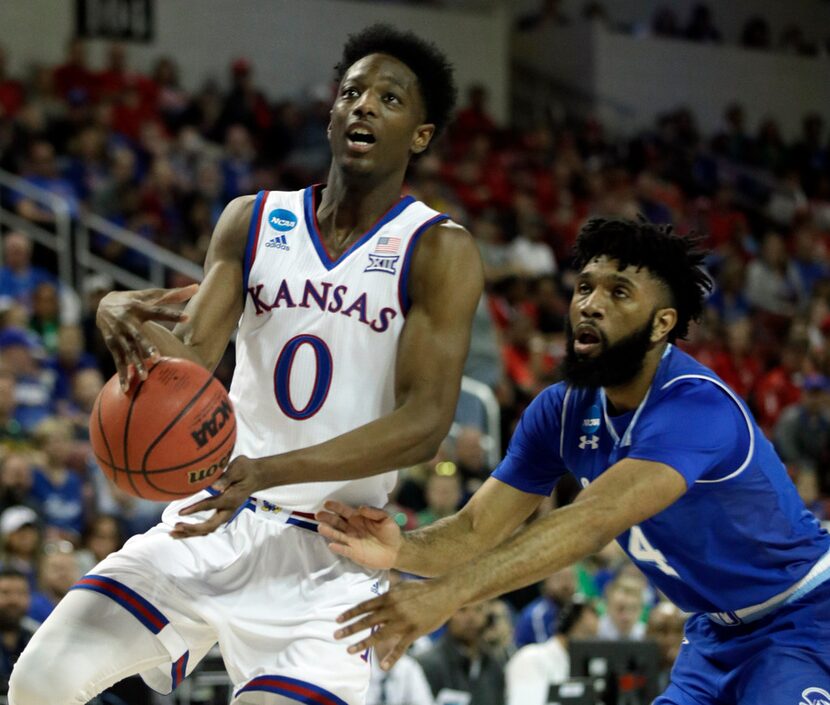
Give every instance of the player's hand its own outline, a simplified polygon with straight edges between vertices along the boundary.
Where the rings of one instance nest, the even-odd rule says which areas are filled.
[[[316,519],[320,522],[318,532],[330,540],[329,547],[333,552],[344,556],[370,569],[391,569],[394,565],[403,540],[400,529],[390,515],[380,509],[364,506],[355,508],[337,501],[328,501],[324,504],[325,510],[316,513]]]
[[[375,646],[381,668],[388,671],[407,650],[417,637],[432,632],[447,621],[460,607],[458,592],[439,579],[418,581],[405,581],[395,586],[381,596],[362,603],[340,615],[337,621],[343,623],[359,617],[360,618],[336,631],[335,638],[342,639],[373,628],[373,632],[360,641],[347,647],[350,654],[358,653]]]
[[[180,515],[186,516],[214,509],[214,514],[206,521],[195,523],[178,522],[171,533],[172,538],[180,539],[207,535],[231,520],[253,493],[268,486],[264,471],[261,464],[245,456],[237,456],[229,465],[219,480],[212,485],[213,489],[218,490],[219,494],[196,503],[181,510]]]
[[[159,354],[152,342],[142,333],[142,324],[147,321],[162,321],[179,322],[187,320],[187,316],[174,305],[187,301],[195,295],[199,285],[193,285],[171,289],[151,289],[136,291],[111,292],[100,301],[96,316],[96,322],[115,361],[122,390],[126,391],[130,385],[133,367],[140,379],[146,379],[147,369],[145,361],[155,359]]]

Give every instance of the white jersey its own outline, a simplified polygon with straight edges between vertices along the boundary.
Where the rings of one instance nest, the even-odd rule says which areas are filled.
[[[338,259],[331,260],[320,237],[316,217],[320,185],[295,192],[261,192],[256,199],[245,252],[244,285],[245,304],[236,341],[237,360],[230,393],[235,409],[239,433],[233,454],[259,458],[315,445],[359,427],[393,411],[396,354],[408,307],[407,282],[412,253],[419,236],[435,223],[447,218],[410,197],[402,198]],[[384,506],[396,479],[395,471],[362,479],[337,482],[314,482],[277,487],[256,493],[257,497],[292,510],[315,510],[329,497],[350,503]]]

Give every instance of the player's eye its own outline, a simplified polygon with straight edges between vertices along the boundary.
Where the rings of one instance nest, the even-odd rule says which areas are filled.
[[[583,282],[577,285],[577,292],[584,295],[589,294],[591,290],[590,286],[587,283]]]
[[[356,88],[352,87],[345,87],[341,93],[341,97],[351,98],[359,96],[359,92]]]
[[[616,298],[628,298],[628,292],[625,288],[621,287],[616,287],[613,293]]]
[[[386,102],[393,103],[399,103],[401,102],[398,96],[394,94],[390,93],[388,93],[384,95],[384,99]]]

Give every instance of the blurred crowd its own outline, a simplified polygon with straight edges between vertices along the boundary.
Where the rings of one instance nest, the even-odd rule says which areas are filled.
[[[471,86],[447,134],[412,166],[406,185],[412,194],[467,226],[479,243],[487,285],[477,313],[465,374],[490,389],[502,411],[497,438],[490,433],[486,408],[476,396],[462,395],[453,431],[434,460],[403,472],[392,507],[401,526],[420,527],[455,512],[487,477],[493,466],[493,447],[504,447],[522,410],[539,391],[554,381],[566,344],[566,317],[573,276],[569,251],[581,224],[591,215],[643,217],[701,236],[711,252],[707,265],[716,286],[703,319],[683,345],[745,398],[782,456],[807,505],[826,520],[830,493],[830,267],[830,146],[823,116],[806,115],[800,139],[785,142],[776,123],[732,104],[717,134],[700,135],[692,111],[680,107],[642,134],[616,138],[593,119],[567,118],[520,131],[498,126],[488,113],[486,87]],[[200,264],[220,211],[231,198],[263,189],[295,189],[324,178],[329,156],[326,135],[331,89],[317,87],[301,100],[271,102],[256,84],[254,66],[242,57],[229,65],[227,86],[212,80],[193,93],[180,86],[175,60],[162,56],[148,75],[133,69],[123,45],[109,46],[102,66],[90,65],[83,42],[73,40],[60,66],[36,66],[25,76],[9,75],[6,55],[0,49],[0,167],[68,200],[74,213],[94,212]],[[59,278],[23,228],[3,233],[0,278],[0,635],[0,693],[9,669],[31,633],[81,575],[130,536],[155,524],[162,506],[125,495],[106,482],[89,451],[88,420],[96,395],[115,369],[93,321],[97,304],[114,283],[104,275],[88,274],[74,290]],[[544,672],[545,684],[566,675],[569,638],[656,639],[664,678],[678,645],[684,618],[653,591],[613,545],[600,554],[504,599],[465,608],[389,675],[376,672],[372,702],[413,702],[418,687],[426,700],[447,689],[471,693],[473,703],[532,703],[541,686],[529,674]],[[1,205],[48,230],[54,215],[35,200],[4,189]],[[102,238],[92,244],[102,255],[141,275],[147,271],[146,255]],[[543,511],[571,501],[578,488],[564,480]],[[217,373],[227,382],[234,363],[231,350]],[[395,700],[402,687],[411,700]]]

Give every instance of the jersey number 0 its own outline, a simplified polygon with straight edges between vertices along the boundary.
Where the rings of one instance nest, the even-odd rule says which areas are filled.
[[[307,334],[296,336],[287,342],[277,359],[274,372],[274,387],[276,400],[283,413],[290,418],[297,420],[307,420],[316,414],[324,404],[328,395],[332,379],[333,365],[331,353],[325,342],[317,336]],[[298,409],[291,397],[290,383],[291,373],[296,354],[303,345],[309,345],[315,354],[316,364],[316,373],[310,396],[304,407]]]

